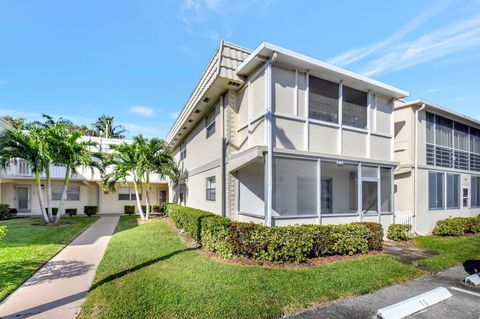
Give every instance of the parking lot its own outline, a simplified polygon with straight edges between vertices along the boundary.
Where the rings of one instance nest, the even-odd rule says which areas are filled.
[[[326,304],[314,309],[291,316],[288,318],[302,319],[335,318],[376,318],[376,314],[379,309],[383,308],[439,287],[444,287],[448,289],[453,296],[422,311],[412,315],[407,318],[431,318],[480,319],[480,287],[468,286],[462,283],[464,278],[480,267],[480,261],[472,261],[464,262],[464,265],[451,268],[433,275],[421,277],[403,284],[385,288],[370,294],[338,300],[334,302]]]

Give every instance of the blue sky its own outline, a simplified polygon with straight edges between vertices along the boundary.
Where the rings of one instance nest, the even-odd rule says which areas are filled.
[[[208,0],[71,0],[67,1],[31,0],[0,0],[0,113],[35,120],[42,113],[65,117],[80,124],[88,124],[104,113],[115,116],[119,124],[126,125],[130,136],[137,134],[164,137],[177,114],[185,103],[201,73],[222,38],[252,49],[266,41],[324,60],[388,83],[410,92],[410,99],[423,98],[480,119],[480,1],[364,1]]]

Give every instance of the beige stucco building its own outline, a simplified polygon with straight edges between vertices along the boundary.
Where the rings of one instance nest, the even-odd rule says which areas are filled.
[[[80,169],[79,174],[72,176],[65,202],[65,209],[76,208],[79,215],[83,214],[85,206],[98,206],[98,214],[124,214],[124,206],[136,206],[135,195],[132,182],[116,184],[116,192],[103,191],[100,186],[101,177],[98,170]],[[34,176],[28,164],[22,160],[17,160],[5,171],[0,171],[0,202],[17,208],[18,215],[40,215],[41,211],[38,199]],[[150,201],[152,205],[158,205],[168,199],[168,186],[167,181],[157,174],[151,174],[151,190]],[[52,207],[58,207],[61,195],[65,173],[65,167],[52,165],[51,169],[52,185]],[[94,141],[102,151],[110,152],[110,145],[130,141],[118,139],[110,139],[86,136],[82,139]],[[46,204],[46,180],[42,175],[42,185],[43,197]],[[9,125],[0,120],[0,128],[5,130]],[[145,199],[141,198],[144,206]],[[144,189],[140,196],[144,196]]]
[[[253,51],[223,41],[211,59],[190,97],[167,136],[166,140],[183,172],[183,178],[178,185],[171,185],[170,201],[206,210],[241,221],[251,221],[270,225],[346,223],[356,221],[375,221],[387,226],[393,222],[394,203],[393,198],[393,172],[398,163],[394,159],[394,101],[406,97],[408,93],[394,87],[269,43],[263,43]]]
[[[443,219],[451,217],[472,217],[480,215],[480,121],[476,120],[434,104],[421,100],[410,102],[397,102],[395,108],[395,160],[401,163],[395,174],[395,203],[397,212],[404,211],[413,212],[413,226],[415,231],[424,234],[431,233],[437,221]]]

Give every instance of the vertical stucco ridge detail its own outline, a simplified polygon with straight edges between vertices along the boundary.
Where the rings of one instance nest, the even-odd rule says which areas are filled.
[[[236,110],[236,97],[237,93],[229,89],[226,93],[225,115],[225,155],[228,159],[236,150]],[[226,190],[226,216],[235,219],[236,207],[236,201],[235,196],[236,192],[235,187],[236,183],[236,179],[230,172],[226,172],[225,184]]]

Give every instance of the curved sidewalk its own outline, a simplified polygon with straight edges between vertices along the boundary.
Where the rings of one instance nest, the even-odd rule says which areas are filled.
[[[0,318],[76,318],[86,295],[93,281],[96,269],[102,258],[118,221],[119,216],[104,216],[93,224],[40,269],[11,295],[0,304]]]

